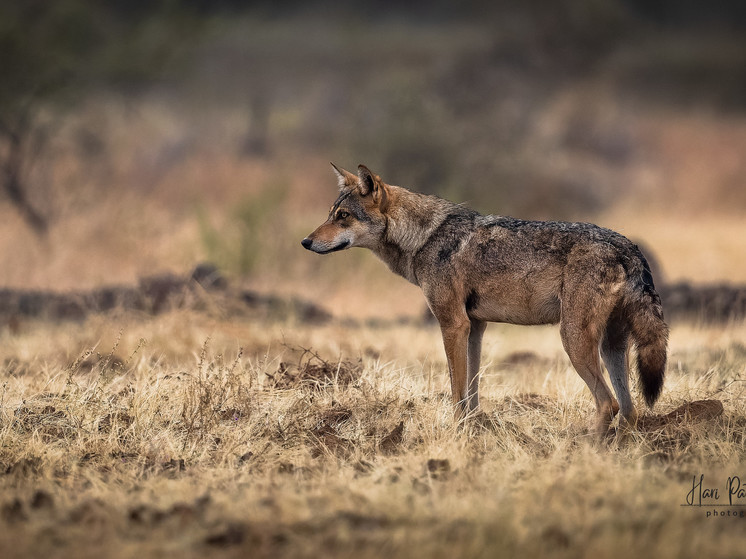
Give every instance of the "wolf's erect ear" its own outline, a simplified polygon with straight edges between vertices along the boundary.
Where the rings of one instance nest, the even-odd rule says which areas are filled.
[[[358,174],[360,186],[359,187],[361,195],[366,196],[377,189],[380,184],[380,179],[369,170],[366,166],[362,164],[358,166]]]
[[[331,164],[336,175],[337,176],[339,189],[342,190],[351,187],[356,184],[358,180],[357,176],[343,169],[339,168],[333,163]]]
[[[380,178],[372,172],[364,165],[358,165],[359,189],[362,196],[366,196],[372,193],[374,202],[379,206],[379,211],[384,212],[388,205],[388,192],[386,186]]]

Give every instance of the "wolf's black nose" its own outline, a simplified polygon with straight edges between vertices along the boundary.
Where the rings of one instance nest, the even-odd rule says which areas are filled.
[[[308,238],[304,238],[301,242],[302,246],[307,249],[311,249],[310,248],[313,242],[312,240]]]

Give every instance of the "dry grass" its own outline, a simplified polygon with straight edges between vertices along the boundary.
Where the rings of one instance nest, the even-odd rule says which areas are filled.
[[[563,355],[555,328],[491,327],[486,336],[483,381],[485,416],[461,429],[453,427],[438,331],[410,326],[379,328],[310,327],[300,323],[227,322],[184,311],[149,319],[124,316],[95,317],[80,325],[29,324],[20,335],[2,334],[3,378],[0,421],[0,555],[61,557],[264,556],[439,556],[480,557],[523,554],[560,557],[637,555],[664,557],[726,557],[741,553],[743,518],[705,518],[709,508],[680,507],[697,474],[722,487],[728,476],[743,474],[746,450],[744,389],[746,325],[707,329],[682,325],[672,330],[670,375],[656,411],[663,414],[688,401],[712,397],[723,401],[725,412],[715,419],[687,418],[600,447],[592,442],[585,427],[592,408],[589,393]]]

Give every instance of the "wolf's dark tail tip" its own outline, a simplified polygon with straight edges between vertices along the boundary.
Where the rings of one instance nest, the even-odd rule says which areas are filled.
[[[637,315],[636,320],[632,320],[632,335],[637,348],[637,367],[643,395],[648,406],[652,407],[660,395],[663,387],[667,358],[668,328],[659,313],[653,312],[648,308]]]
[[[647,363],[638,357],[638,366],[640,382],[641,382],[643,395],[648,407],[652,408],[662,392],[662,388],[664,383],[665,363],[665,353],[663,359],[657,358],[658,364],[652,366],[648,361]]]

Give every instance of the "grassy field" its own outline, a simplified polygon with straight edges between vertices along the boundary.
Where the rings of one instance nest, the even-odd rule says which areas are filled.
[[[727,477],[746,476],[745,324],[708,328],[679,324],[672,328],[670,362],[665,390],[654,412],[661,416],[689,401],[719,399],[725,408],[720,417],[690,416],[650,420],[644,430],[606,445],[594,444],[586,428],[593,409],[590,394],[563,354],[556,329],[492,325],[486,333],[483,366],[484,416],[459,429],[453,426],[443,351],[436,326],[349,327],[339,320],[317,327],[292,319],[282,322],[219,318],[192,311],[174,311],[154,318],[129,314],[92,317],[79,324],[24,323],[18,332],[3,329],[0,356],[5,368],[0,403],[0,556],[91,557],[235,556],[482,557],[523,554],[558,557],[731,557],[743,552],[743,507],[683,507],[695,479],[704,474],[704,487],[719,487],[720,500],[703,499],[703,503],[727,504]],[[712,510],[731,515],[712,518]]]
[[[743,554],[746,493],[728,498],[728,479],[746,482],[746,323],[673,322],[667,378],[662,397],[635,432],[601,445],[589,436],[592,397],[562,351],[557,328],[489,325],[483,346],[482,415],[454,426],[443,347],[437,326],[425,325],[422,294],[361,249],[321,258],[302,249],[299,241],[323,221],[337,191],[329,160],[349,169],[364,162],[390,183],[444,196],[487,213],[599,223],[640,242],[661,265],[655,283],[746,284],[746,116],[743,109],[744,42],[739,32],[638,31],[613,2],[592,1],[551,9],[533,2],[509,17],[466,22],[415,17],[366,23],[364,15],[328,17],[304,5],[300,17],[227,16],[215,22],[184,68],[140,87],[127,83],[81,91],[80,103],[39,106],[20,171],[29,201],[49,223],[46,235],[34,233],[6,194],[0,198],[0,559],[16,557],[495,557],[731,557]],[[228,281],[231,300],[192,282],[186,290],[199,305],[120,306],[99,315],[76,305],[84,291],[147,292],[148,276],[181,278],[199,262],[215,264]],[[67,298],[67,321],[46,320],[34,305],[45,293]],[[290,300],[314,304],[335,318],[320,325],[305,321]],[[276,314],[248,304],[246,293],[288,311]],[[684,505],[700,479],[703,507]],[[13,154],[11,139],[0,141],[0,158]]]

